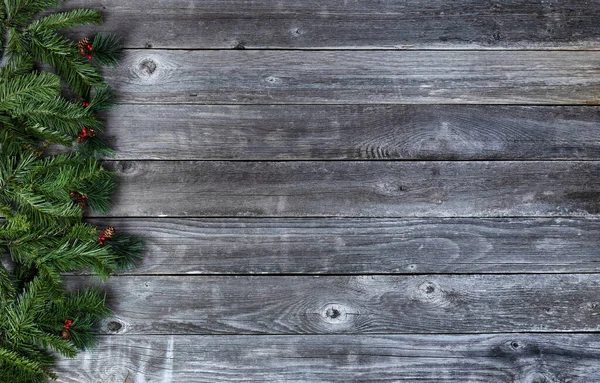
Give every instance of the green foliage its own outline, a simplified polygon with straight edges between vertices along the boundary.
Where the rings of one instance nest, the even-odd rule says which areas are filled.
[[[63,273],[92,271],[101,278],[106,278],[116,271],[132,267],[140,256],[142,245],[140,240],[126,234],[114,234],[83,221],[84,210],[105,213],[110,209],[110,198],[115,186],[114,174],[102,166],[97,156],[113,154],[113,150],[97,135],[103,131],[103,124],[95,113],[111,106],[113,92],[102,80],[99,67],[116,65],[119,57],[119,40],[113,35],[99,34],[91,41],[78,44],[59,34],[61,30],[84,24],[99,24],[102,16],[95,10],[79,9],[36,17],[38,13],[63,2],[59,0],[1,0],[0,6],[0,255],[6,254],[5,262],[0,262],[0,382],[23,383],[46,382],[48,378],[55,378],[52,367],[58,355],[72,357],[95,343],[94,331],[100,320],[110,315],[102,293],[98,289],[67,290],[63,281]],[[57,146],[72,147],[52,156],[47,149]],[[64,84],[74,93],[77,99],[68,99],[63,92]],[[53,73],[37,70],[40,63],[50,66]]]
[[[112,66],[117,65],[120,54],[120,41],[118,37],[114,35],[108,34],[98,34],[94,39],[92,46],[93,46],[93,50],[94,58],[102,65],[108,66]]]

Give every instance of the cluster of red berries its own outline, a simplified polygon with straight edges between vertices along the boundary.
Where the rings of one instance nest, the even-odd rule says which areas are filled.
[[[80,143],[84,141],[89,137],[95,137],[97,132],[95,127],[83,127],[81,131],[79,133],[76,139],[76,143]]]
[[[64,339],[68,340],[71,338],[70,333],[70,328],[71,328],[73,324],[73,320],[69,319],[66,319],[64,323],[64,327],[61,333],[61,337]]]

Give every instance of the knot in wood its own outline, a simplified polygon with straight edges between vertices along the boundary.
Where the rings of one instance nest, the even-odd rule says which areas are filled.
[[[112,333],[116,333],[120,331],[122,328],[123,327],[121,323],[117,321],[110,321],[107,325],[107,330]]]
[[[277,85],[282,83],[282,81],[280,78],[273,76],[269,76],[265,78],[265,82],[270,85]]]
[[[418,287],[418,295],[416,298],[422,301],[432,305],[443,307],[448,307],[455,304],[454,303],[448,294],[448,293],[442,290],[439,285],[430,281],[426,281],[421,283]]]
[[[341,313],[338,309],[330,307],[331,308],[328,308],[326,312],[326,316],[332,319],[334,319],[338,318],[341,314]]]
[[[118,173],[122,174],[126,174],[135,172],[135,165],[133,162],[127,161],[120,161],[115,164],[115,169]]]
[[[146,59],[139,63],[139,72],[149,77],[156,71],[157,67],[157,65],[155,61],[151,59]]]
[[[329,323],[335,323],[335,324],[339,323],[346,322],[348,318],[347,316],[348,314],[346,308],[341,305],[337,304],[328,304],[323,308],[322,312],[322,316],[325,321]]]
[[[423,282],[419,287],[419,289],[427,295],[433,295],[436,291],[436,285],[432,282],[426,281],[428,282]]]

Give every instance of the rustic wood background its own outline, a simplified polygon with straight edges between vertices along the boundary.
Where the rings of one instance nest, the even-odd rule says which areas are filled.
[[[118,173],[120,185],[111,215],[91,219],[143,237],[146,243],[145,259],[138,268],[101,283],[87,275],[68,276],[69,285],[96,284],[104,287],[116,315],[103,324],[98,348],[59,365],[60,383],[280,382],[595,382],[600,380],[600,4],[594,0],[362,0],[70,0],[64,7],[92,7],[105,13],[104,31],[121,34],[126,48],[123,63],[105,74],[119,94],[118,106],[106,114],[110,138],[119,154],[107,164]],[[83,36],[92,29],[75,31],[73,36]]]

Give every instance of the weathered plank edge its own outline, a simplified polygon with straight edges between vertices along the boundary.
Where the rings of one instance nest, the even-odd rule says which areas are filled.
[[[600,377],[600,364],[596,363],[600,355],[600,335],[580,335],[515,333],[492,335],[398,335],[376,336],[361,335],[283,336],[179,336],[175,335],[119,336],[100,336],[98,346],[90,352],[83,353],[75,359],[61,359],[58,364],[59,383],[117,383],[155,380],[164,383],[178,382],[197,383],[264,381],[276,382],[305,381],[325,382],[413,380],[432,382],[446,381],[495,382],[573,381],[581,382]]]
[[[600,272],[600,218],[575,219],[551,218],[496,219],[492,218],[373,219],[263,218],[200,219],[154,218],[95,218],[90,220],[101,227],[112,225],[120,232],[126,232],[143,238],[145,245],[144,257],[138,268],[118,273],[124,275],[192,274],[196,275],[283,274],[317,274],[321,275],[344,274],[440,274],[567,273],[571,272],[584,273]]]
[[[600,210],[600,161],[501,161],[459,162],[317,161],[256,161],[242,162],[220,161],[118,161],[109,163],[121,182],[114,197],[115,204],[110,215],[114,217],[393,217],[565,217],[569,216],[596,217]]]
[[[73,0],[59,9],[78,7],[91,7],[101,10],[105,15],[104,31],[124,34],[126,47],[197,48],[226,48],[249,49],[257,48],[284,49],[324,48],[347,49],[359,48],[426,49],[451,49],[460,48],[489,49],[502,48],[541,49],[598,48],[599,44],[594,15],[600,12],[599,8],[594,2],[538,3],[519,1],[505,1],[500,5],[471,0],[452,3],[442,1],[377,3],[373,2],[352,3],[334,2],[315,4],[309,1],[284,2],[274,1],[264,4],[235,1],[174,1],[149,4],[143,1],[105,0],[100,8],[96,1]]]
[[[100,332],[128,334],[328,334],[393,334],[426,333],[436,334],[530,332],[599,332],[600,328],[598,293],[600,286],[600,274],[573,274],[439,275],[395,276],[386,275],[342,276],[208,276],[186,275],[162,276],[115,276],[102,283],[93,278],[78,276],[65,276],[69,289],[95,284],[107,292],[108,303],[114,310],[115,316],[104,323]]]
[[[140,105],[122,104],[101,115],[109,123],[108,140],[117,151],[116,157],[106,159],[129,160],[382,160],[588,160],[600,159],[600,139],[597,132],[600,125],[600,106],[583,106],[575,107],[431,105],[216,105]]]
[[[155,104],[416,104],[557,105],[581,105],[598,103],[598,84],[596,80],[600,73],[596,65],[600,52],[522,51],[497,52],[457,51],[356,52],[304,51],[231,51],[130,50],[119,67],[105,70],[107,81],[121,85],[117,89],[123,103]],[[314,66],[305,66],[305,62],[320,63]]]

